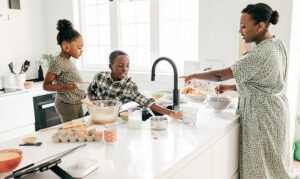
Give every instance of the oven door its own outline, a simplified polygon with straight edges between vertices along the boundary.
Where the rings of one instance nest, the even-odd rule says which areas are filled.
[[[55,94],[49,94],[40,96],[34,98],[35,118],[35,130],[37,131],[41,129],[50,127],[61,123],[61,121],[58,114],[57,113],[54,106],[55,102]]]

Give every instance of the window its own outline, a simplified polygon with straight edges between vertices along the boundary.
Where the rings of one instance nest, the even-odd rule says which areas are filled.
[[[83,19],[83,28],[85,43],[84,58],[82,66],[85,68],[90,68],[95,67],[104,66],[108,63],[106,61],[111,50],[110,29],[109,1],[105,0],[89,0],[87,1],[83,1],[83,11],[82,15]]]
[[[160,56],[165,56],[169,57],[176,62],[177,67],[184,67],[184,61],[194,61],[198,60],[198,8],[198,0],[161,0],[160,3],[160,30],[159,28],[160,36]]]
[[[85,41],[85,49],[82,64],[82,68],[104,69],[108,67],[108,56],[112,50],[119,49],[124,51],[130,55],[130,71],[150,71],[155,58],[162,56],[167,56],[176,62],[179,73],[183,71],[183,61],[187,60],[194,61],[198,61],[198,34],[199,4],[198,0],[116,0],[112,1],[106,0],[89,0],[85,1],[81,1],[82,14],[81,25]],[[168,72],[172,70],[169,64],[163,63],[158,66],[160,72]]]

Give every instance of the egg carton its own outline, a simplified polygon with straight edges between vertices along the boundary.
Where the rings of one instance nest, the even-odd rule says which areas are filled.
[[[87,130],[60,130],[53,135],[52,137],[52,141],[55,143],[63,143],[72,142],[70,143],[79,142],[101,142],[103,139],[103,132],[101,131],[96,131],[95,129],[94,129]]]

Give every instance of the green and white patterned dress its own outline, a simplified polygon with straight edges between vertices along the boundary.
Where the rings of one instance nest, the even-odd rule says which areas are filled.
[[[282,179],[289,178],[289,164],[291,160],[289,148],[289,114],[288,103],[283,91],[286,78],[287,68],[287,55],[283,44],[278,38],[274,38],[263,41],[257,45],[250,51],[242,57],[242,59],[233,64],[231,68],[237,84],[237,90],[239,94],[239,106],[237,111],[240,116],[240,147],[239,168],[240,178],[245,179]]]

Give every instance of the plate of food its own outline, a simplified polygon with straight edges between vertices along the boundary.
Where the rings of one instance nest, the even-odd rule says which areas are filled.
[[[186,87],[181,90],[181,94],[183,94],[189,101],[202,102],[206,99],[207,95],[206,93],[200,90],[197,90],[189,86],[187,87]]]

